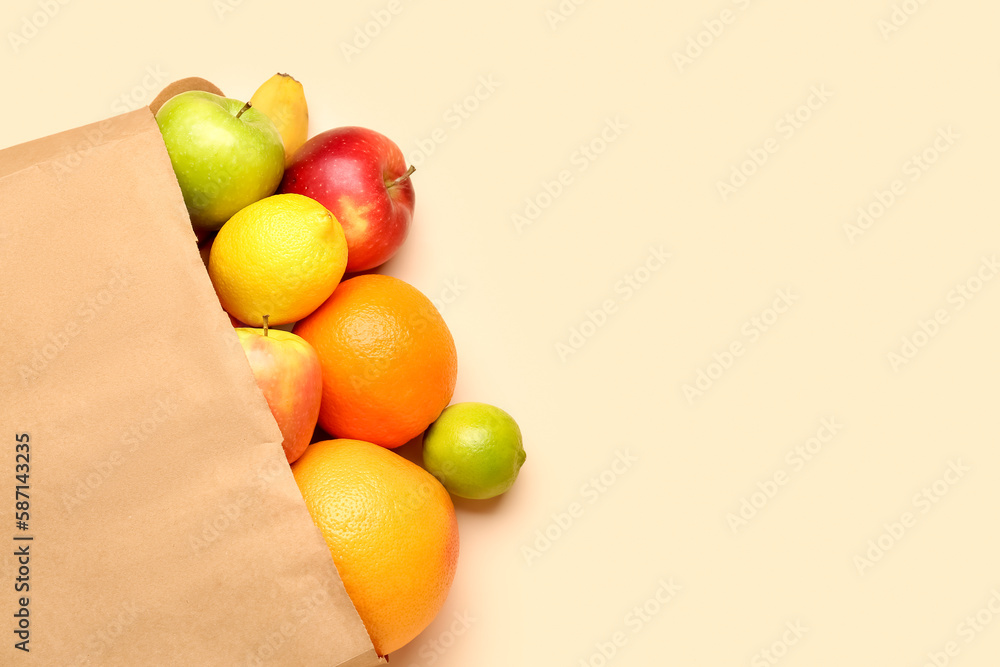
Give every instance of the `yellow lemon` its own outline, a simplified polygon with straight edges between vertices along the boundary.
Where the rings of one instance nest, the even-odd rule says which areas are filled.
[[[312,198],[296,194],[278,194],[263,199],[242,209],[225,223],[214,240],[209,260],[209,274],[223,307],[232,317],[251,326],[262,327],[266,315],[271,326],[295,322],[312,313],[331,295],[343,276],[347,261],[347,246],[343,229],[332,213]]]

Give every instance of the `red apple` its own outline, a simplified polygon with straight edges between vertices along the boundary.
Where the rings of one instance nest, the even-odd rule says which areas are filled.
[[[255,378],[282,433],[284,453],[290,464],[303,454],[310,442],[317,422],[322,391],[321,369],[318,355],[310,344],[293,333],[274,329],[236,328],[236,332],[249,361]]]
[[[407,169],[403,155],[398,146],[382,134],[360,127],[343,127],[324,132],[308,140],[293,156],[287,168],[278,192],[303,194],[317,200],[333,213],[343,228],[348,246],[347,272],[357,272],[373,268],[388,260],[405,240],[412,217],[415,199],[413,184],[410,178],[414,168]]]

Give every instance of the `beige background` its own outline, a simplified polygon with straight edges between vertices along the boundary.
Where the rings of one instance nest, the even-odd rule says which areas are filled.
[[[839,665],[925,665],[994,665],[1000,650],[1000,581],[996,510],[1000,506],[996,422],[1000,280],[989,280],[1000,245],[995,198],[999,5],[989,2],[726,0],[691,2],[562,3],[568,17],[554,24],[558,1],[494,5],[410,0],[346,3],[183,0],[155,9],[146,3],[8,0],[2,11],[2,69],[7,92],[0,146],[11,145],[146,104],[166,81],[199,74],[244,99],[274,71],[288,71],[306,84],[315,132],[346,123],[368,126],[393,138],[416,163],[417,214],[410,240],[386,269],[439,300],[458,344],[461,370],[456,400],[490,401],[512,412],[524,430],[528,460],[515,489],[497,502],[458,504],[463,553],[447,607],[425,633],[391,659],[397,665]],[[392,18],[357,54],[343,53],[373,13]],[[849,232],[861,206],[877,211],[897,180],[895,200],[867,230]],[[718,188],[736,168],[755,172],[725,200]],[[807,462],[794,452],[818,432],[829,441]],[[696,386],[699,370],[716,376],[701,396],[688,400],[683,386]],[[520,231],[511,216],[525,213],[527,198],[545,206]],[[644,272],[651,245],[672,255],[658,271]],[[922,346],[907,364],[892,363],[905,338]],[[600,327],[583,323],[610,299],[613,310]],[[762,506],[734,530],[743,499]],[[670,579],[682,589],[662,605],[655,596]],[[545,186],[566,170],[561,193],[547,200]],[[769,312],[781,289],[792,303],[783,313]],[[602,128],[617,119],[621,132],[602,145]],[[472,100],[481,76],[500,85]],[[578,150],[593,141],[600,154],[588,162]],[[475,108],[464,119],[448,111],[456,104]],[[831,439],[820,420],[842,424]]]

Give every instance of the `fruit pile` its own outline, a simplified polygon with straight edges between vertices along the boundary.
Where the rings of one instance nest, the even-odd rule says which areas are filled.
[[[392,257],[408,235],[415,199],[412,175],[398,146],[380,133],[358,127],[339,127],[308,138],[308,111],[302,84],[279,73],[263,84],[246,103],[204,90],[190,90],[171,96],[156,111],[156,117],[220,304],[229,315],[258,384],[281,431],[283,449],[312,518],[322,532],[344,584],[380,656],[396,650],[417,636],[442,608],[455,572],[459,547],[457,522],[450,494],[479,500],[496,496],[510,489],[525,459],[520,429],[508,413],[484,403],[451,403],[457,376],[456,345],[444,320],[428,298],[401,279],[377,273],[352,274],[374,269]],[[423,435],[423,469],[391,450]]]

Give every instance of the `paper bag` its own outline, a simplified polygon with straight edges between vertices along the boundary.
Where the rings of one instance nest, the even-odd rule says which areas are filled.
[[[339,578],[324,541],[310,519],[281,450],[281,435],[255,383],[237,338],[212,289],[164,145],[148,107],[103,122],[0,151],[0,352],[0,544],[0,665],[308,665],[365,667],[381,663]]]

